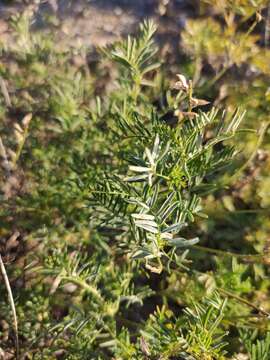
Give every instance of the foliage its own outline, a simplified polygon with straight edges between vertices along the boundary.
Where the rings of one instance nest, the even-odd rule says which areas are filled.
[[[13,293],[19,325],[19,358],[48,359],[205,359],[269,359],[269,261],[268,178],[269,158],[267,152],[268,145],[262,150],[263,139],[268,139],[267,110],[268,49],[260,43],[260,33],[255,31],[265,12],[265,3],[261,1],[201,1],[200,5],[203,16],[188,21],[181,38],[186,57],[182,67],[186,75],[176,74],[170,79],[166,65],[162,63],[154,36],[157,29],[152,20],[140,24],[139,34],[100,49],[100,59],[93,69],[88,62],[85,50],[56,48],[53,35],[31,30],[31,17],[24,13],[11,19],[13,42],[2,43],[0,116],[1,194],[0,229],[2,238],[0,247]],[[15,357],[13,320],[7,296],[0,299],[0,357]],[[0,283],[1,295],[6,293],[5,285]],[[210,5],[216,16],[207,16]]]

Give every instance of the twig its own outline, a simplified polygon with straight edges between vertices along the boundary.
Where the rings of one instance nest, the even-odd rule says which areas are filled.
[[[0,86],[5,102],[7,107],[11,107],[11,102],[7,87],[5,81],[1,76],[0,79]]]
[[[257,262],[261,263],[262,259],[265,255],[266,254],[240,254],[227,251],[225,251],[218,249],[209,248],[204,246],[198,245],[193,245],[193,248],[210,253],[217,255],[228,257],[234,257],[242,259],[244,261],[251,262]]]
[[[12,312],[13,316],[14,322],[15,342],[16,354],[16,359],[18,360],[19,358],[19,346],[18,329],[18,325],[16,311],[14,302],[12,292],[8,278],[3,261],[1,255],[0,256],[0,268],[4,281],[8,294],[8,296]]]
[[[7,174],[7,176],[9,176],[12,169],[12,167],[8,159],[6,150],[1,137],[0,135],[0,157],[2,158],[3,162],[2,161],[2,166],[6,172]]]
[[[257,154],[259,147],[262,145],[264,138],[265,135],[269,125],[270,125],[270,121],[268,121],[263,123],[262,124],[258,132],[259,136],[255,147],[253,151],[245,163],[240,167],[237,170],[234,174],[224,181],[221,181],[221,186],[225,187],[224,186],[229,184],[233,181],[237,180],[237,179],[243,172],[253,161]]]
[[[17,163],[18,159],[19,159],[23,148],[28,134],[29,125],[32,118],[32,113],[28,113],[30,114],[25,115],[22,121],[23,126],[24,126],[22,131],[24,132],[18,136],[20,136],[19,141],[18,147],[15,154],[14,158],[12,159],[12,163],[14,167]]]
[[[264,44],[266,48],[269,44],[270,26],[270,2],[269,0],[268,5],[267,14],[266,19],[264,39]]]
[[[268,122],[263,122],[260,128],[258,133],[259,135],[257,143],[252,153],[248,159],[238,170],[233,176],[233,177],[236,176],[248,167],[252,162],[256,156],[259,148],[262,144],[268,127],[270,125],[270,121],[266,121]]]
[[[267,317],[267,319],[270,319],[270,313],[266,311],[262,308],[257,306],[249,301],[231,292],[222,288],[217,288],[220,292],[227,296],[237,300],[238,301],[243,303],[257,311],[259,313]]]

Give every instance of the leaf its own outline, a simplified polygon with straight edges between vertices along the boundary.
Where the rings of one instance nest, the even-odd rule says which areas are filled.
[[[199,115],[198,114],[194,112],[184,112],[180,110],[176,110],[174,113],[174,115],[178,117],[180,121],[186,117],[190,120],[194,119],[194,118]]]
[[[135,182],[139,181],[144,180],[149,177],[147,176],[149,175],[142,174],[144,175],[140,175],[132,177],[128,177],[124,178],[124,181],[131,182]]]
[[[201,99],[191,98],[191,104],[192,108],[199,106],[204,106],[210,103],[211,102]]]
[[[175,192],[171,192],[164,202],[160,208],[157,213],[157,216],[162,216],[163,213],[167,207],[173,199],[175,195]]]
[[[155,138],[153,149],[152,154],[153,159],[156,159],[158,153],[159,145],[160,141],[158,133]]]
[[[149,250],[144,249],[140,249],[138,250],[132,255],[132,259],[140,259],[145,258],[150,255],[151,255],[151,252],[147,251]]]
[[[188,225],[188,224],[184,222],[179,222],[181,223],[174,224],[164,229],[162,232],[172,232],[176,233],[180,231],[182,229]]]
[[[168,243],[171,245],[176,247],[176,248],[192,246],[198,243],[199,242],[199,238],[198,237],[188,240],[184,238],[178,237],[180,238],[175,238],[171,240],[168,240]]]
[[[30,125],[29,124],[32,119],[32,113],[28,113],[30,114],[25,115],[22,121],[23,126],[26,128]]]
[[[137,224],[136,222],[136,226],[145,230],[152,233],[157,234],[159,232],[157,228],[155,227],[150,226],[144,223],[140,224]]]
[[[156,222],[155,221],[147,220],[135,220],[135,222],[136,226],[147,225],[147,226],[156,227],[157,229],[158,226]]]
[[[145,150],[146,157],[147,155],[148,160],[152,167],[153,166],[155,165],[154,159],[149,149],[147,147]]]
[[[140,340],[140,344],[141,350],[144,355],[149,356],[151,355],[149,347],[147,343],[144,338],[145,337],[141,337]]]
[[[169,240],[173,238],[173,234],[172,234],[168,232],[162,232],[160,236],[160,238],[165,240]]]
[[[175,75],[177,76],[179,80],[174,84],[173,88],[179,90],[187,91],[189,87],[188,83],[184,75],[180,74]]]
[[[142,72],[143,75],[151,71],[155,70],[160,67],[160,63],[158,62],[151,64],[145,67],[143,71]]]
[[[145,267],[153,273],[160,274],[162,272],[163,268],[162,264],[161,263],[156,266],[155,265],[151,265],[148,263],[146,263]]]
[[[135,213],[130,215],[135,219],[148,220],[153,220],[156,218],[153,215],[141,213]]]
[[[179,205],[179,201],[176,201],[176,202],[172,204],[161,214],[161,218],[162,222],[166,221],[166,220],[174,211]]]
[[[150,172],[151,170],[151,169],[147,167],[137,166],[129,166],[129,170],[131,171],[138,172]]]

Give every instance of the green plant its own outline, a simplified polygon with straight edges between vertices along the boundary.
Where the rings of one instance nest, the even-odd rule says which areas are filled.
[[[248,332],[244,333],[243,331],[241,334],[243,342],[249,354],[251,360],[255,360],[260,359],[265,360],[269,359],[270,347],[270,338],[269,331],[266,335],[264,339],[256,339],[257,335],[258,335],[256,331],[252,333]]]
[[[244,352],[256,360],[268,353],[269,308],[266,297],[269,285],[267,256],[260,245],[269,225],[263,217],[253,219],[235,215],[239,197],[233,197],[229,191],[239,191],[230,184],[249,168],[254,156],[239,167],[241,156],[238,149],[244,136],[255,139],[256,131],[239,127],[246,112],[239,110],[220,111],[210,104],[213,89],[225,73],[209,85],[198,72],[200,82],[178,73],[172,81],[159,82],[165,71],[157,59],[158,50],[153,38],[156,28],[152,21],[142,22],[138,37],[130,37],[100,51],[111,71],[109,76],[102,72],[103,61],[90,73],[85,62],[78,67],[73,61],[74,52],[66,49],[56,50],[51,35],[30,32],[31,20],[25,15],[12,20],[17,41],[12,47],[5,43],[2,50],[5,60],[1,66],[3,98],[1,102],[1,196],[2,206],[0,214],[1,252],[13,294],[18,321],[19,348],[16,355],[39,359],[165,359],[190,359],[220,360],[233,358]],[[1,297],[0,356],[14,356],[14,332],[12,328],[13,315],[5,298]],[[210,41],[205,33],[200,40],[202,52],[196,55],[201,62],[206,54],[203,43]],[[215,44],[205,48],[223,53],[223,45],[212,39]],[[254,247],[254,232],[247,230],[247,224],[262,231],[255,234],[259,239]],[[248,340],[249,328],[257,328],[257,334]],[[14,110],[17,116],[12,132],[8,126],[14,119]],[[244,49],[240,48],[243,61],[249,61]],[[259,143],[267,131],[266,125],[259,135]],[[215,24],[217,31],[224,36],[223,27]],[[216,58],[212,66],[221,67]],[[102,91],[96,89],[103,81]],[[1,293],[7,290],[0,284]]]

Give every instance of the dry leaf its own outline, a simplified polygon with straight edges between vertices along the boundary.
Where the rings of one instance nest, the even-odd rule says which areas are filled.
[[[17,230],[8,240],[6,244],[6,250],[9,251],[12,249],[17,247],[19,243],[17,239],[20,235],[20,234]]]
[[[140,339],[140,346],[142,351],[144,355],[149,356],[151,355],[148,344],[146,342],[144,338],[142,336]]]
[[[153,273],[159,274],[161,273],[163,269],[162,265],[161,265],[158,267],[153,266],[148,263],[145,264],[147,265],[145,265],[148,270],[149,270]]]
[[[210,102],[203,99],[201,99],[191,98],[191,104],[192,108],[199,106],[203,106],[209,104]]]
[[[28,127],[29,124],[32,118],[32,113],[28,113],[30,114],[25,115],[22,121],[22,124],[25,126],[23,127]]]
[[[175,83],[173,88],[179,90],[187,91],[189,87],[187,80],[184,75],[180,74],[175,75],[178,77],[179,81],[178,81]]]
[[[174,115],[178,117],[179,121],[183,120],[185,117],[189,119],[190,120],[191,120],[197,116],[198,114],[194,112],[184,112],[180,110],[176,110],[174,113]]]

